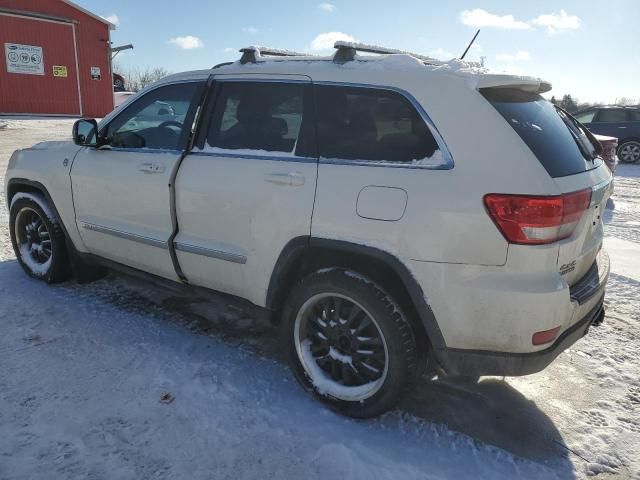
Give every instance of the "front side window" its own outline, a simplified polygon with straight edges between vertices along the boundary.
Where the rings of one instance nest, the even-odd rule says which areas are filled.
[[[210,147],[231,150],[248,150],[258,152],[268,152],[304,155],[303,143],[305,143],[307,128],[303,126],[304,101],[306,85],[293,83],[265,82],[221,82],[206,141]]]
[[[194,99],[201,83],[197,82],[190,82],[165,86],[152,90],[130,105],[108,125],[107,130],[103,134],[111,146],[117,148],[131,148],[172,149],[181,150],[185,147],[192,124]]]
[[[574,117],[575,119],[584,124],[590,123],[592,122],[596,112],[595,110],[589,110],[591,111],[587,111],[575,114]]]
[[[601,109],[594,122],[601,123],[619,123],[628,121],[627,116],[627,112],[622,109]]]
[[[399,93],[385,90],[361,87],[319,85],[315,87],[315,98],[319,152],[322,158],[417,164],[441,163],[441,156],[437,142],[425,122],[410,102]]]

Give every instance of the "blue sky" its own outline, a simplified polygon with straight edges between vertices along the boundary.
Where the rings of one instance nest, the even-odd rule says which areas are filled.
[[[623,96],[640,99],[640,0],[581,1],[574,0],[526,2],[522,1],[419,1],[275,0],[214,1],[210,0],[163,0],[134,2],[130,0],[76,0],[78,4],[102,16],[111,18],[118,26],[111,36],[115,44],[134,43],[135,50],[120,54],[118,61],[122,66],[162,66],[173,72],[210,67],[219,62],[238,59],[238,47],[255,44],[321,53],[337,38],[343,37],[432,55],[443,60],[460,55],[478,27],[482,30],[468,58],[477,60],[484,55],[486,65],[493,69],[543,77],[554,84],[553,95],[571,93],[580,100],[611,102]]]

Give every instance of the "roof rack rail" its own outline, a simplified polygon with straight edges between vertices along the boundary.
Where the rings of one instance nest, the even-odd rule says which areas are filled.
[[[257,60],[264,56],[288,57],[293,56],[309,56],[309,54],[303,53],[282,49],[260,46],[250,46],[239,49],[239,51],[243,54],[240,60],[240,64],[252,63],[256,63]]]
[[[440,65],[445,63],[445,62],[423,55],[401,50],[366,44],[357,42],[336,41],[334,45],[337,51],[334,56],[334,62],[339,63],[343,63],[354,60],[356,53],[361,52],[379,54],[401,54],[410,55],[420,60],[426,64],[433,65]]]

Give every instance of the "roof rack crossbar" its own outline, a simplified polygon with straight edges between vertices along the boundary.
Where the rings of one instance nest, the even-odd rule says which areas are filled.
[[[422,61],[427,64],[434,65],[439,65],[445,63],[445,62],[423,55],[401,50],[366,44],[358,42],[336,41],[333,47],[337,50],[334,56],[334,62],[339,63],[343,63],[354,59],[356,52],[372,53],[377,54],[401,54],[410,55]]]
[[[240,60],[240,64],[251,63],[256,63],[257,60],[264,56],[286,57],[301,56],[308,56],[308,54],[282,49],[260,46],[250,46],[239,49],[239,51],[243,54]]]

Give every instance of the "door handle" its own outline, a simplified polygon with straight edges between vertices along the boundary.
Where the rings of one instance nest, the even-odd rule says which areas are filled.
[[[138,165],[138,170],[143,172],[146,173],[160,173],[164,172],[165,168],[163,164],[158,163],[154,163],[148,162],[150,163],[143,163]]]
[[[265,181],[272,183],[281,185],[296,186],[301,186],[305,184],[305,177],[302,173],[298,172],[290,172],[288,173],[281,173],[269,174],[265,175]]]

